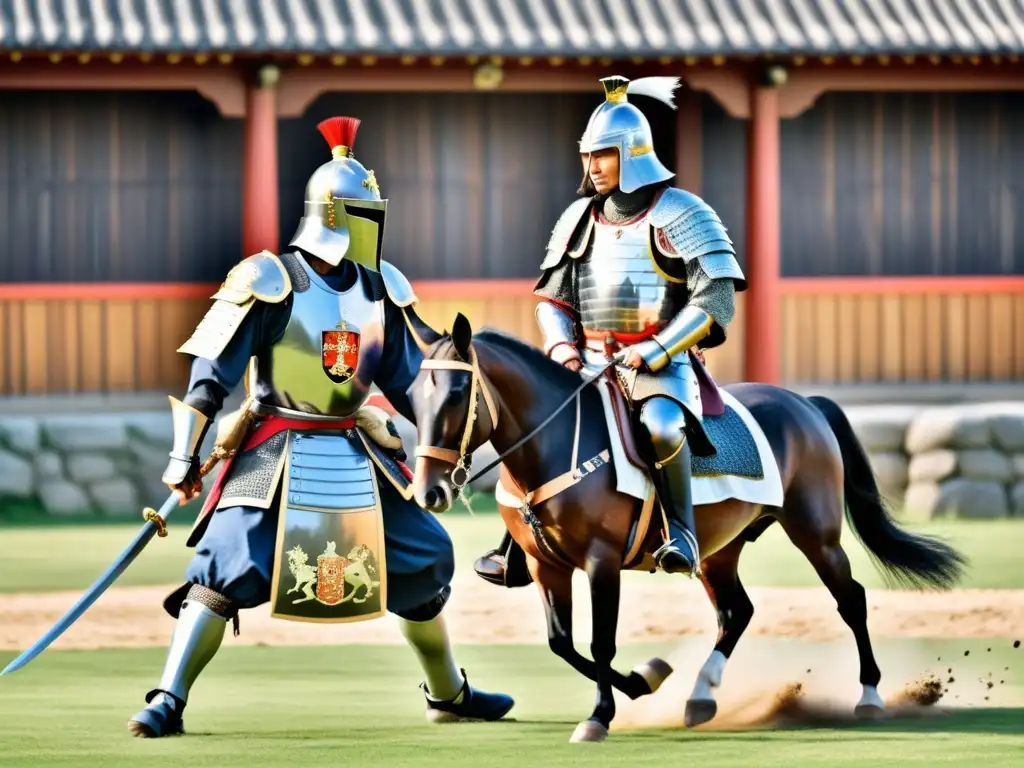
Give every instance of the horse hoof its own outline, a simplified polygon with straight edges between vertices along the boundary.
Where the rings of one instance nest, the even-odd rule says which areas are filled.
[[[858,720],[878,720],[884,718],[886,710],[882,707],[874,704],[860,704],[855,707],[855,715]]]
[[[692,699],[687,701],[685,709],[684,723],[686,727],[691,728],[710,721],[717,715],[717,702],[712,699]]]
[[[654,658],[646,662],[639,665],[632,670],[643,678],[652,693],[656,692],[664,682],[673,672],[673,668],[666,662],[659,658]]]
[[[601,742],[607,739],[608,733],[608,729],[596,721],[587,720],[578,724],[570,739],[570,743],[585,742]]]

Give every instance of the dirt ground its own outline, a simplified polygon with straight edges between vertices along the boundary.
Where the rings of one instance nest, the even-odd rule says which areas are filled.
[[[941,594],[876,590],[868,593],[870,631],[875,638],[941,637],[948,638],[1014,637],[1024,625],[1024,590],[958,590]],[[546,643],[546,632],[539,596],[533,586],[511,591],[488,585],[471,574],[459,574],[453,586],[453,597],[446,611],[451,633],[457,643]],[[169,587],[113,588],[52,646],[67,649],[164,646],[168,641],[174,621],[160,607]],[[624,583],[618,635],[620,643],[666,641],[685,636],[714,635],[717,631],[715,615],[702,589],[694,583],[681,590],[667,588],[667,580],[644,578]],[[825,589],[820,588],[752,588],[748,590],[756,612],[747,635],[820,641],[847,636],[849,631],[837,614],[834,601]],[[393,618],[346,625],[318,625],[270,619],[267,605],[241,614],[241,635],[230,642],[248,645],[384,644],[404,642]],[[0,651],[23,650],[45,633],[81,595],[74,592],[0,595]],[[581,574],[577,575],[574,625],[577,641],[589,640],[589,600]]]

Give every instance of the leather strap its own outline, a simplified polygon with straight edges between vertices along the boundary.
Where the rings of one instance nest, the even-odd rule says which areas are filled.
[[[421,457],[434,458],[447,463],[456,464],[461,458],[461,454],[457,451],[453,449],[440,448],[431,446],[417,446],[414,452],[415,457]]]

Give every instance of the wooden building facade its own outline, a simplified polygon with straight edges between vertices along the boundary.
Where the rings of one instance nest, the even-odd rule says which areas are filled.
[[[816,18],[804,18],[805,4],[783,3],[792,22],[744,16],[729,3],[712,3],[715,18],[701,20],[688,0],[638,4],[620,18],[610,4],[470,0],[434,11],[433,25],[409,8],[402,24],[373,1],[370,17],[351,14],[354,3],[291,1],[269,16],[265,4],[197,4],[186,19],[179,3],[120,4],[105,26],[93,15],[77,27],[51,8],[57,32],[41,17],[43,2],[23,14],[0,7],[0,394],[181,388],[187,363],[173,352],[208,305],[207,298],[230,267],[247,253],[285,248],[301,213],[305,180],[328,155],[314,124],[330,114],[353,114],[363,119],[356,154],[377,176],[390,205],[385,250],[416,283],[426,317],[443,327],[458,311],[536,342],[531,291],[544,243],[559,212],[572,199],[582,172],[574,146],[601,94],[598,78],[611,73],[681,77],[677,111],[638,97],[654,128],[657,152],[682,186],[703,196],[723,216],[751,282],[726,345],[708,356],[718,379],[840,383],[1013,380],[1024,376],[1024,142],[1024,18],[969,13],[944,0],[942,20],[851,17],[849,4],[821,2]]]

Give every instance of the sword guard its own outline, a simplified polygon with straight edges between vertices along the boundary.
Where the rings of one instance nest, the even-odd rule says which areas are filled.
[[[157,535],[162,538],[168,536],[165,520],[153,508],[144,508],[142,515],[144,520],[148,522],[152,522],[156,524],[157,528]]]

